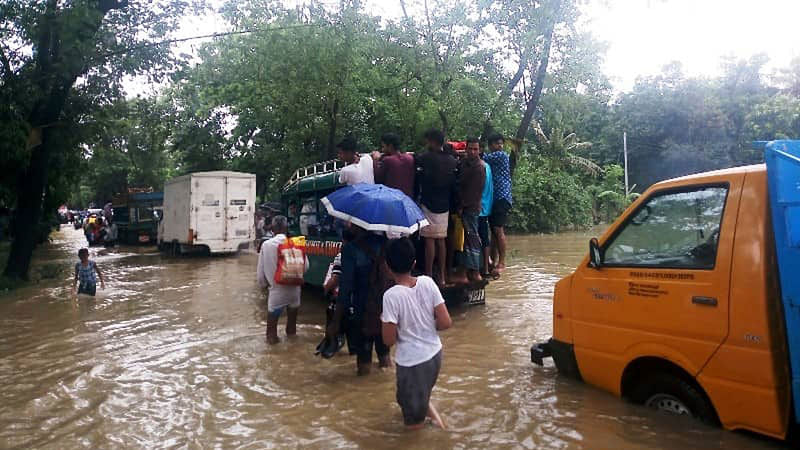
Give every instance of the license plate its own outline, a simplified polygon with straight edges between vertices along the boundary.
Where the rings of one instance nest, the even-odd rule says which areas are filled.
[[[150,239],[149,235],[139,235],[138,240],[141,243],[146,243],[150,241]]]
[[[467,292],[468,300],[468,304],[473,305],[485,304],[485,289],[477,289],[475,290],[471,290]]]

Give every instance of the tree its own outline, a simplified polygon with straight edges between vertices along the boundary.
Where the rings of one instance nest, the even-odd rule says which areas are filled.
[[[59,153],[76,152],[77,148],[65,148],[61,139],[64,127],[82,121],[81,115],[90,116],[93,109],[123,95],[121,84],[124,75],[147,74],[155,75],[172,67],[175,62],[165,46],[151,45],[176,25],[181,12],[190,5],[185,1],[176,0],[166,1],[107,0],[62,2],[56,0],[28,1],[11,0],[0,4],[0,97],[4,104],[0,117],[11,139],[4,165],[16,166],[14,234],[5,275],[16,278],[26,278],[32,253],[37,242],[35,231],[42,218],[43,204],[68,195],[50,183],[58,171]]]

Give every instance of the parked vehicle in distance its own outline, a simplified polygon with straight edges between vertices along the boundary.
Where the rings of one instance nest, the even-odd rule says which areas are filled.
[[[559,372],[656,409],[679,414],[687,414],[728,429],[744,429],[783,439],[797,420],[800,391],[800,282],[797,278],[800,268],[800,141],[775,141],[765,144],[767,164],[710,172],[662,182],[651,187],[598,239],[591,239],[589,253],[574,272],[557,283],[554,293],[552,339],[531,348],[531,359],[540,366],[544,357],[552,356]]]
[[[115,196],[112,201],[113,205],[113,220],[117,228],[117,240],[126,245],[149,244],[154,244],[157,239],[159,219],[158,210],[163,204],[164,192],[134,192]]]
[[[196,172],[166,181],[164,191],[163,217],[159,223],[158,236],[159,248],[177,254],[205,251],[211,254],[233,253],[248,246],[255,236],[253,218],[255,212],[256,184],[255,174],[227,171]]]

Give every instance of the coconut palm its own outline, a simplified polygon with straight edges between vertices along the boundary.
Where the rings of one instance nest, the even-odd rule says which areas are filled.
[[[544,133],[538,121],[534,121],[532,126],[537,143],[537,148],[542,155],[549,157],[573,167],[577,168],[595,177],[600,175],[604,171],[601,167],[589,159],[575,154],[575,152],[592,147],[592,142],[580,142],[575,133],[567,133],[559,126],[551,128],[549,137]]]

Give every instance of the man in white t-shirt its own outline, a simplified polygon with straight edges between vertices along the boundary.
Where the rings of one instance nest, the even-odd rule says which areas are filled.
[[[367,183],[374,184],[374,175],[373,160],[369,154],[360,155],[357,151],[357,141],[351,137],[345,137],[337,146],[338,155],[339,159],[348,165],[340,170],[339,178],[339,182],[344,184],[351,185],[362,183]]]
[[[436,283],[428,276],[412,277],[411,272],[415,262],[415,247],[407,237],[389,241],[386,260],[396,284],[384,293],[382,316],[382,338],[386,346],[398,345],[395,354],[397,385],[396,399],[402,410],[404,422],[408,429],[420,429],[424,424],[425,418],[429,417],[442,428],[446,427],[430,400],[431,392],[437,380],[442,360],[442,345],[437,330],[445,330],[453,324]]]

